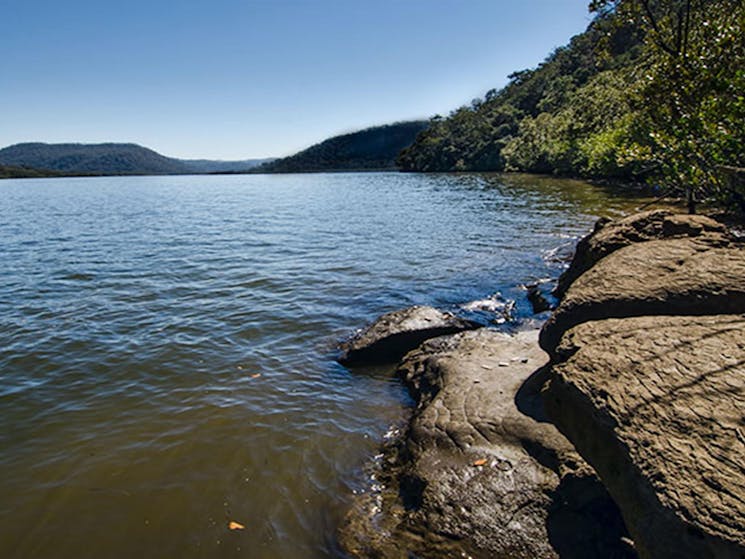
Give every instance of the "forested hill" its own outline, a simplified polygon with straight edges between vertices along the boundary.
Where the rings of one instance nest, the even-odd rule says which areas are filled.
[[[190,174],[246,171],[268,160],[217,161],[207,160],[183,160],[164,156],[152,150],[135,144],[115,143],[89,144],[66,144],[22,143],[0,149],[0,165],[37,171],[48,176],[89,174],[93,175],[146,174]]]
[[[404,149],[411,144],[419,133],[429,125],[426,121],[409,121],[374,127],[351,133],[333,137],[291,156],[276,160],[257,168],[257,172],[280,173],[303,172],[384,170],[396,169],[396,156]]]
[[[118,174],[177,174],[190,172],[188,166],[181,162],[161,155],[154,151],[135,144],[104,143],[100,144],[65,144],[21,143],[0,150],[0,164],[58,171],[67,173]]]
[[[544,173],[573,171],[580,167],[594,172],[602,165],[595,148],[595,135],[609,130],[629,110],[624,81],[628,78],[623,70],[632,67],[640,52],[640,30],[630,26],[615,26],[606,17],[593,22],[585,32],[572,38],[568,45],[556,49],[537,69],[518,71],[509,76],[509,84],[501,90],[490,90],[483,99],[474,99],[471,104],[455,110],[446,118],[434,117],[428,130],[420,135],[415,143],[401,154],[398,162],[401,168],[408,171],[517,170]],[[599,49],[601,42],[607,49]]]
[[[429,128],[397,159],[402,171],[508,170],[593,177],[645,180],[661,186],[668,193],[685,192],[691,209],[697,199],[712,198],[745,211],[745,189],[728,178],[727,169],[745,167],[745,3],[741,0],[712,0],[689,2],[678,0],[592,0],[590,7],[596,16],[585,32],[573,38],[567,46],[556,49],[538,68],[513,73],[507,86],[452,112],[447,118],[433,117]]]

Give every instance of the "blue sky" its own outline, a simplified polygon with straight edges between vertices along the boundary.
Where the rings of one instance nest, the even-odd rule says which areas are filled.
[[[228,159],[287,155],[334,134],[388,122],[444,114],[492,88],[502,86],[511,71],[536,66],[549,52],[583,30],[590,20],[586,0],[207,0],[132,0],[125,2],[78,0],[0,0],[0,147],[22,141],[71,142],[127,141],[139,143],[171,156]]]

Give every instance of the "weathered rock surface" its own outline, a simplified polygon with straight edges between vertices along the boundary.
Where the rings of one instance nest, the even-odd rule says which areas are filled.
[[[409,557],[446,558],[464,556],[502,559],[583,558],[634,558],[634,553],[621,539],[625,532],[617,509],[593,473],[554,426],[546,421],[540,396],[546,356],[536,345],[536,331],[511,336],[486,329],[430,340],[404,358],[398,369],[418,403],[409,428],[395,449],[388,449],[382,478],[385,488],[380,494],[368,494],[356,503],[340,533],[342,546],[354,557],[404,558]]]
[[[733,314],[745,312],[745,245],[721,237],[656,240],[634,244],[617,250],[604,258],[575,281],[556,310],[542,329],[540,341],[544,350],[553,353],[564,332],[576,325],[587,321],[648,315],[684,315]]]
[[[555,297],[562,298],[572,283],[601,259],[619,249],[635,243],[666,238],[705,237],[727,237],[727,230],[723,224],[704,216],[675,214],[667,210],[653,210],[636,214],[617,220],[600,219],[596,224],[594,231],[579,241],[569,268],[562,274],[554,291]]]
[[[549,415],[599,474],[621,509],[641,557],[659,559],[742,559],[745,555],[745,316],[652,316],[583,323],[566,333],[557,352],[559,362],[553,365],[544,395]],[[697,266],[689,275],[705,273]]]
[[[340,346],[341,353],[338,359],[341,364],[380,363],[389,362],[394,363],[409,351],[431,338],[477,328],[482,325],[427,306],[415,306],[383,315],[368,327]]]

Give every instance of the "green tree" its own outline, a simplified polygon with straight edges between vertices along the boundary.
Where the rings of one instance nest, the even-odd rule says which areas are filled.
[[[637,85],[640,123],[648,132],[643,141],[656,164],[658,177],[674,189],[685,191],[690,213],[694,212],[697,198],[716,197],[728,201],[732,194],[722,179],[721,166],[742,166],[745,148],[743,93],[745,89],[745,4],[742,0],[595,0],[589,5],[592,11],[615,14],[616,21],[635,22],[642,26],[646,34],[641,75]]]

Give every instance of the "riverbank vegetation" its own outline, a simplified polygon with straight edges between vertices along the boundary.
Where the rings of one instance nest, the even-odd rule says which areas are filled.
[[[36,178],[61,176],[59,173],[52,171],[23,167],[0,165],[0,179],[9,178]]]
[[[596,16],[585,33],[575,36],[567,46],[558,48],[537,68],[513,73],[507,86],[452,112],[446,119],[435,115],[429,127],[398,158],[401,169],[411,171],[518,171],[644,182],[659,185],[665,194],[687,194],[692,210],[696,199],[712,198],[745,212],[745,188],[732,170],[745,167],[745,21],[745,1],[736,0],[594,0],[589,7]]]

